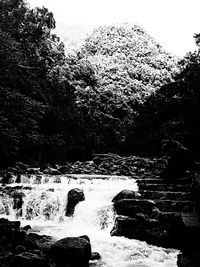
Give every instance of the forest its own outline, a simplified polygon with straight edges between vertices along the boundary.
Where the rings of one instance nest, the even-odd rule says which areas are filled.
[[[60,162],[91,159],[94,153],[116,153],[120,155],[139,155],[151,157],[160,155],[163,140],[172,140],[177,141],[189,148],[194,154],[196,158],[200,158],[200,93],[199,89],[200,79],[200,34],[193,35],[197,46],[196,51],[188,52],[184,58],[180,59],[167,52],[143,29],[139,25],[123,24],[99,27],[89,36],[85,40],[83,46],[73,53],[66,54],[64,44],[57,35],[53,33],[56,23],[52,13],[46,7],[33,9],[23,0],[0,0],[0,144],[0,167],[12,166],[17,160],[28,163],[55,162]]]

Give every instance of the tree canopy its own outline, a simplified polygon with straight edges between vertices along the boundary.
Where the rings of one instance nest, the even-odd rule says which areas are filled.
[[[62,149],[56,151],[60,151],[60,155],[70,154],[67,144],[71,137],[69,133],[67,137],[63,129],[66,125],[55,128],[54,122],[60,125],[62,120],[63,113],[67,113],[65,120],[71,125],[73,110],[73,95],[74,89],[63,74],[65,61],[64,46],[57,36],[51,34],[51,30],[55,27],[55,21],[51,12],[44,8],[39,8],[31,9],[25,1],[19,0],[0,0],[0,7],[0,95],[0,160],[2,165],[20,159],[34,159],[41,160],[45,157],[48,161],[56,158],[55,151],[55,145]],[[65,148],[63,152],[63,143],[65,143]],[[52,128],[48,125],[52,123]]]
[[[162,140],[171,138],[189,146],[198,154],[200,142],[199,136],[200,96],[199,90],[200,78],[200,67],[199,49],[193,53],[189,53],[182,61],[166,52],[144,29],[137,25],[125,24],[99,27],[85,40],[81,48],[70,54],[65,55],[65,48],[63,43],[52,31],[55,27],[55,21],[52,13],[46,7],[33,9],[23,0],[0,0],[0,147],[0,165],[7,165],[17,160],[28,161],[59,161],[83,159],[90,159],[93,152],[109,152],[152,155],[159,153]],[[196,33],[195,38],[198,47],[200,43],[200,35]]]
[[[180,60],[178,65],[179,69],[179,73],[176,74],[174,81],[160,87],[155,93],[148,97],[144,104],[140,106],[139,114],[131,133],[127,139],[126,146],[130,148],[129,152],[136,151],[143,151],[145,153],[156,154],[160,152],[162,140],[169,139],[178,141],[191,149],[198,158],[199,156],[200,140],[200,92],[199,88],[200,80],[200,51],[198,46],[197,51],[191,52],[186,55],[184,59]],[[195,39],[196,43],[199,47],[199,34],[195,34]]]
[[[81,114],[87,117],[87,127],[93,136],[93,149],[99,151],[110,151],[120,152],[121,146],[127,135],[135,117],[137,115],[139,105],[143,103],[147,97],[157,90],[162,85],[172,81],[174,73],[177,73],[177,59],[168,53],[149,35],[140,27],[136,25],[124,24],[119,25],[99,27],[86,39],[84,44],[81,49],[74,54],[67,57],[67,61],[71,77],[75,90],[76,102]]]

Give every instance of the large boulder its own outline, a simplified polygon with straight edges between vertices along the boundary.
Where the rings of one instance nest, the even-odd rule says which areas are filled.
[[[126,199],[136,199],[140,197],[141,195],[137,192],[130,190],[126,189],[124,190],[123,190],[115,196],[112,200],[112,202],[115,202],[119,200]]]
[[[134,218],[123,216],[119,216],[115,219],[115,223],[113,229],[111,231],[111,236],[124,236],[130,238],[136,238],[135,234],[135,230],[137,226],[137,220]]]
[[[75,207],[80,201],[84,201],[85,199],[84,193],[83,190],[82,190],[78,188],[73,188],[75,189],[71,189],[68,193],[67,200],[66,212],[65,215],[68,216],[72,215],[74,213]]]
[[[124,236],[131,239],[137,239],[143,241],[145,241],[150,244],[163,247],[172,248],[180,248],[180,236],[179,231],[175,229],[169,225],[165,225],[161,224],[159,220],[151,219],[141,214],[137,214],[135,218],[124,216],[118,216],[115,221],[114,227],[111,231],[111,236]]]
[[[50,256],[53,261],[56,265],[58,267],[64,267],[68,266],[73,267],[88,267],[89,265],[89,261],[91,258],[91,246],[89,240],[88,242],[89,239],[84,236],[80,237],[69,237],[59,240],[51,246],[50,251]]]
[[[23,197],[25,196],[23,192],[14,191],[11,195],[13,199],[13,208],[16,212],[17,217],[22,216],[22,211],[23,201]]]
[[[149,217],[141,213],[138,213],[134,218],[126,216],[119,216],[116,218],[114,226],[112,230],[111,231],[111,236],[124,236],[130,238],[134,238],[142,240],[145,240],[145,232],[149,227]]]
[[[155,202],[151,200],[147,200],[129,199],[123,199],[118,201],[117,200],[114,204],[114,207],[118,215],[121,215],[133,217],[138,213],[152,214],[152,208],[155,207]]]

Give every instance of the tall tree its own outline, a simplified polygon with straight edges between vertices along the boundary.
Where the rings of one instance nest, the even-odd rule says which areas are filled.
[[[135,126],[132,130],[132,134],[127,139],[126,144],[131,154],[134,151],[140,151],[146,153],[158,153],[161,148],[161,142],[165,139],[170,139],[178,141],[191,148],[195,153],[197,157],[200,157],[199,151],[200,149],[200,86],[199,88],[200,80],[200,62],[199,33],[194,37],[198,47],[196,51],[188,53],[183,60],[179,60],[179,72],[175,77],[175,81],[161,87],[156,93],[149,97],[141,108]]]
[[[55,147],[59,143],[68,143],[66,136],[61,132],[52,133],[49,129],[48,123],[52,117],[57,117],[57,121],[61,121],[60,117],[63,112],[63,107],[67,106],[64,118],[64,124],[73,118],[73,86],[70,84],[65,76],[65,61],[64,46],[57,36],[51,34],[51,30],[55,27],[55,21],[51,12],[44,8],[39,8],[31,9],[25,1],[21,0],[0,0],[0,36],[1,40],[0,47],[0,86],[1,90],[0,95],[0,141],[1,145],[0,150],[0,164],[7,164],[18,159],[38,159],[42,157],[49,156],[46,160],[53,160],[56,156],[55,149],[51,150],[51,147]],[[66,152],[61,156],[66,158]],[[53,146],[51,142],[47,140],[53,140]],[[54,114],[50,116],[47,114]]]

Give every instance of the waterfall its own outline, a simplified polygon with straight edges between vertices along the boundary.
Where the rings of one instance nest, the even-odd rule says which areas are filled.
[[[100,261],[91,263],[91,266],[114,267],[173,267],[177,266],[176,261],[177,251],[172,249],[166,249],[148,245],[144,242],[136,240],[132,240],[122,237],[110,237],[110,231],[114,223],[115,215],[111,199],[123,189],[128,189],[137,190],[137,185],[135,180],[127,177],[107,176],[74,176],[39,176],[34,175],[30,176],[21,176],[21,183],[15,183],[15,179],[11,184],[5,186],[1,186],[0,197],[0,216],[5,217],[12,220],[17,219],[21,221],[22,225],[31,224],[33,231],[53,236],[57,239],[70,236],[88,235],[91,240],[92,250],[100,253],[102,257]],[[65,217],[65,210],[67,202],[67,192],[73,188],[77,188],[82,189],[85,195],[85,201],[80,202],[75,209],[74,215],[70,217]],[[13,192],[22,194],[23,201],[20,213],[14,205]]]

